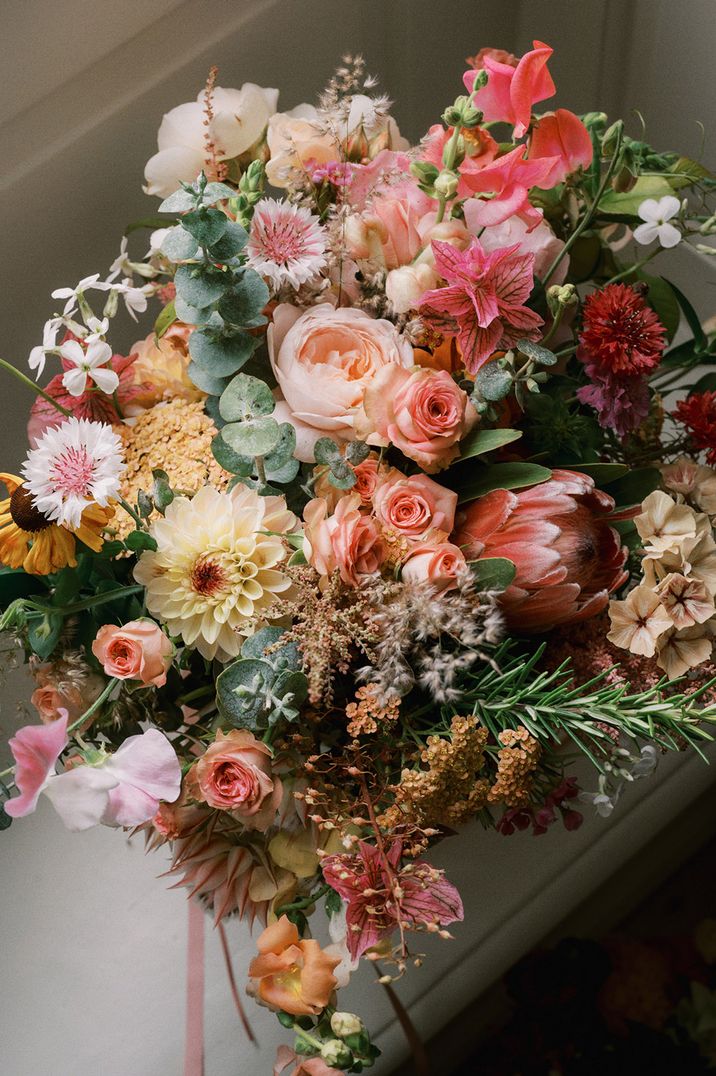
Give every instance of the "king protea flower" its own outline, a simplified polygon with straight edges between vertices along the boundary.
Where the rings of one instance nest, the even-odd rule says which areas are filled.
[[[550,480],[517,493],[504,490],[496,490],[470,503],[458,517],[457,528],[452,540],[462,547],[467,560],[491,557],[504,557],[513,561],[517,570],[514,580],[500,597],[510,628],[521,631],[539,631],[586,619],[600,612],[607,606],[609,595],[626,581],[628,574],[624,569],[627,553],[618,535],[605,518],[614,508],[613,498],[596,488],[591,477],[567,470],[555,470]]]

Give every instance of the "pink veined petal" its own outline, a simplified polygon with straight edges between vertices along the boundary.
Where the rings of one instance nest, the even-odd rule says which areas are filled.
[[[501,257],[494,265],[491,280],[500,303],[505,308],[522,305],[528,297],[533,287],[533,273],[535,256],[531,253],[519,255],[515,254]],[[504,251],[495,252],[504,255]]]
[[[22,727],[8,742],[15,761],[15,783],[21,794],[10,799],[4,805],[5,812],[12,818],[24,817],[35,810],[39,796],[53,774],[57,760],[68,743],[67,727],[68,723],[68,711],[60,710],[61,717],[47,725]]]
[[[103,766],[95,767],[87,765],[82,765],[63,773],[51,777],[44,791],[51,803],[67,828],[72,831],[81,831],[92,827],[100,823],[108,802],[108,791],[117,784],[116,778]]]
[[[477,320],[473,319],[472,323],[460,326],[458,337],[460,348],[468,371],[473,374],[487,361],[497,348],[503,332],[502,324],[497,320],[493,321],[489,327],[483,328],[478,325]]]
[[[467,267],[465,254],[453,245],[443,241],[433,240],[431,244],[435,261],[435,267],[439,274],[449,282],[471,283],[472,277]]]
[[[512,184],[493,199],[489,200],[478,201],[477,208],[472,211],[472,218],[475,224],[480,227],[491,227],[501,223],[520,212],[522,208],[528,201],[528,193],[527,188],[519,184]]]
[[[499,315],[498,299],[495,293],[492,279],[486,286],[479,281],[474,284],[470,293],[478,325],[482,328],[487,328]]]
[[[150,729],[142,734],[129,737],[102,767],[113,775],[117,783],[129,785],[159,800],[173,802],[179,795],[181,783],[181,768],[175,752],[168,739],[158,729]]]

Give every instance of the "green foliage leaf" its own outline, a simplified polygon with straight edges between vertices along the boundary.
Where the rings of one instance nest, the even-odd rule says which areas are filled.
[[[181,219],[181,227],[192,236],[197,243],[204,247],[208,247],[218,242],[224,234],[228,221],[226,215],[220,211],[202,206],[201,208],[186,213]]]
[[[161,202],[159,209],[159,213],[183,213],[194,208],[197,197],[181,187]]]
[[[152,498],[156,509],[162,514],[174,499],[175,495],[170,485],[168,476],[164,470],[156,468],[152,470],[153,481]]]
[[[221,396],[229,384],[229,379],[215,376],[204,368],[193,361],[191,361],[188,366],[187,371],[193,383],[203,391],[207,393],[211,396]]]
[[[202,197],[202,202],[206,205],[212,205],[219,201],[227,200],[235,197],[236,193],[235,189],[222,182],[209,182],[205,186]]]
[[[471,432],[460,444],[460,458],[458,463],[478,455],[493,451],[517,440],[522,436],[522,431],[511,429],[486,429],[478,427]]]
[[[35,654],[43,660],[47,660],[53,652],[59,640],[63,624],[63,617],[59,614],[33,614],[28,617],[28,642]]]
[[[211,446],[213,456],[217,461],[227,472],[244,477],[248,477],[252,474],[254,467],[254,458],[241,455],[228,445],[219,432],[213,440]]]
[[[679,326],[681,315],[680,307],[672,285],[663,278],[652,276],[640,270],[636,278],[647,283],[648,287],[647,301],[657,315],[667,331],[668,340],[672,340]]]
[[[557,364],[557,357],[551,350],[531,341],[527,339],[522,339],[516,344],[518,351],[530,359],[542,365],[551,366]]]
[[[315,442],[314,449],[314,456],[316,463],[321,465],[330,466],[332,462],[341,458],[340,450],[336,442],[328,437],[322,437]]]
[[[171,301],[165,305],[155,321],[154,328],[155,335],[160,338],[165,334],[170,327],[177,319],[177,314],[174,300]]]
[[[161,244],[161,251],[170,261],[179,262],[192,259],[197,253],[198,247],[196,239],[180,225],[170,229]]]
[[[219,404],[219,409],[222,416],[227,422],[238,422],[261,416],[270,415],[275,409],[275,400],[267,384],[254,376],[239,373],[230,383],[222,394]]]
[[[600,201],[598,209],[600,213],[632,219],[638,217],[638,208],[645,199],[650,198],[658,199],[672,193],[672,187],[668,180],[661,176],[650,174],[640,175],[631,191],[625,192],[616,192],[610,189],[605,192]]]
[[[510,559],[498,557],[487,557],[470,562],[470,567],[479,586],[485,591],[492,590],[503,591],[512,583],[516,573],[516,566]]]
[[[228,220],[223,235],[216,243],[211,244],[209,253],[214,261],[221,262],[227,262],[242,251],[248,240],[248,233],[240,223]]]
[[[666,281],[671,288],[676,298],[694,337],[695,349],[697,353],[708,351],[708,340],[701,324],[700,318],[690,302],[677,286],[670,281]]]
[[[157,551],[157,541],[146,531],[136,530],[129,533],[125,540],[125,545],[134,552],[139,552],[145,550]]]
[[[614,482],[629,472],[629,468],[623,464],[598,462],[590,464],[574,463],[569,462],[559,465],[564,469],[571,470],[588,475],[594,480],[597,487],[602,487]]]
[[[365,460],[370,455],[370,447],[363,441],[357,440],[348,443],[345,452],[345,458],[353,467],[357,466]]]
[[[177,269],[174,280],[177,290],[177,297],[196,309],[204,309],[209,307],[221,297],[230,282],[230,277],[223,271],[195,265],[182,265]]]
[[[14,569],[3,566],[0,570],[0,609],[5,609],[12,601],[46,591],[47,586],[41,577],[29,575],[20,568]]]
[[[694,383],[689,390],[688,395],[699,394],[708,391],[716,391],[716,373],[713,372],[705,374]]]
[[[670,168],[669,182],[675,190],[698,182],[703,179],[714,179],[714,174],[701,163],[690,158],[681,156]]]
[[[523,462],[496,463],[472,471],[464,478],[460,477],[459,485],[452,484],[452,488],[456,489],[460,503],[472,500],[496,489],[516,489],[538,484],[549,479],[552,473],[549,468],[533,463]]]
[[[219,335],[211,331],[194,331],[189,338],[189,351],[193,361],[215,377],[229,376],[237,372],[250,357],[255,349],[257,342],[252,336],[242,331]]]
[[[488,401],[499,401],[508,395],[512,387],[513,380],[509,371],[503,367],[496,361],[491,361],[482,366],[476,376],[476,387],[482,397]]]
[[[280,426],[273,417],[265,415],[257,418],[227,424],[222,430],[222,437],[236,452],[242,455],[254,457],[267,455],[276,447],[280,438]]]
[[[269,289],[259,275],[252,270],[248,269],[231,291],[227,292],[218,304],[218,310],[223,319],[228,323],[242,327],[253,327],[264,323],[265,319],[262,312],[269,299]]]
[[[625,507],[639,504],[652,492],[660,486],[660,473],[656,468],[650,467],[632,469],[621,478],[609,484],[608,492],[615,500],[617,507]]]

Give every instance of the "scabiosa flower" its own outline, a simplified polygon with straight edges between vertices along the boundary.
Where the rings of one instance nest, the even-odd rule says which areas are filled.
[[[471,244],[464,252],[446,242],[432,241],[436,269],[447,282],[448,286],[425,292],[419,305],[420,314],[436,328],[449,336],[457,336],[467,370],[475,374],[498,348],[507,348],[521,338],[534,336],[543,319],[524,305],[532,289],[534,254],[519,254],[519,244],[486,253],[477,238]]]
[[[707,391],[700,393],[695,393],[680,401],[672,413],[672,417],[686,428],[690,436],[693,447],[699,451],[705,451],[707,462],[712,465],[716,464],[716,391]]]
[[[158,545],[157,551],[144,551],[135,569],[135,579],[146,587],[147,609],[168,626],[170,636],[180,636],[206,658],[224,660],[236,656],[245,637],[253,632],[257,621],[275,601],[275,595],[289,589],[291,579],[280,569],[288,553],[280,536],[296,528],[297,518],[287,509],[283,496],[263,497],[241,485],[226,494],[205,485],[193,498],[177,497],[167,509],[165,517],[152,524],[151,533]]]
[[[84,509],[94,504],[106,507],[119,493],[119,479],[124,466],[121,438],[108,425],[72,417],[60,426],[46,431],[38,441],[36,448],[30,451],[22,468],[26,488],[32,496],[34,505],[48,520],[74,528],[79,527]]]
[[[633,287],[625,284],[609,284],[604,288],[589,295],[584,302],[582,330],[579,335],[578,356],[588,369],[592,367],[602,375],[607,372],[617,375],[635,376],[650,373],[659,363],[666,344],[666,331],[656,314]]]
[[[247,249],[249,264],[261,275],[269,278],[276,292],[286,283],[296,289],[319,273],[326,265],[326,241],[318,217],[310,213],[308,209],[265,197],[255,207]]]

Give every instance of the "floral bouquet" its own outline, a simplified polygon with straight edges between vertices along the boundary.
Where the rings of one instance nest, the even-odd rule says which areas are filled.
[[[580,800],[608,815],[626,784],[649,773],[663,750],[700,749],[715,719],[713,642],[716,626],[716,373],[716,336],[705,330],[685,295],[650,266],[665,246],[708,252],[714,177],[699,163],[631,136],[600,112],[534,111],[554,94],[549,47],[539,42],[521,58],[488,47],[469,59],[461,92],[415,147],[406,142],[360,59],[346,58],[315,106],[278,113],[276,89],[220,89],[213,69],[199,98],[166,114],[146,174],[146,192],[162,199],[146,255],[131,255],[127,237],[111,270],[52,293],[58,304],[28,362],[39,382],[48,362],[56,368],[42,388],[5,362],[35,393],[21,475],[2,474],[8,495],[0,507],[0,580],[7,661],[22,653],[34,678],[37,717],[9,740],[15,764],[0,775],[2,826],[30,814],[44,794],[71,830],[102,824],[132,830],[171,857],[170,875],[220,924],[229,915],[263,923],[247,990],[293,1034],[273,1070],[309,1075],[364,1071],[379,1054],[359,1016],[341,1011],[335,995],[363,958],[386,985],[420,960],[420,934],[439,934],[464,916],[458,891],[427,858],[430,847],[473,818],[503,834],[581,825]],[[111,348],[112,318],[150,314],[149,332],[124,356]],[[328,914],[331,940],[312,937],[308,917],[319,907]],[[572,770],[578,758],[597,771],[584,791]]]

